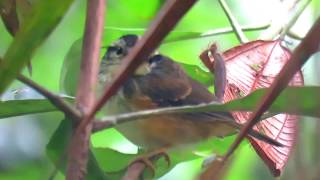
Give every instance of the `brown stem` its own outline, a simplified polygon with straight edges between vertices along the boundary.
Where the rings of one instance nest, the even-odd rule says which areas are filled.
[[[8,1],[2,1],[4,2],[0,3],[0,15],[3,22],[8,32],[13,36],[16,34],[19,28],[19,22],[17,13],[16,8],[16,1],[10,1],[6,0]]]
[[[227,83],[225,62],[223,58],[220,53],[217,52],[217,48],[216,44],[212,44],[209,48],[202,52],[199,57],[206,67],[210,70],[213,75],[214,73],[215,82],[214,80],[215,94],[219,102],[223,102],[223,100],[225,89]]]
[[[35,82],[28,78],[22,75],[19,75],[17,78],[18,80],[27,85],[38,92],[39,93],[44,96],[54,105],[72,119],[80,119],[81,117],[81,116],[80,112],[75,109],[58,96],[49,91]]]
[[[258,105],[257,110],[252,113],[247,123],[242,129],[234,142],[231,146],[228,151],[225,155],[221,164],[221,168],[233,153],[250,130],[258,121],[263,113],[267,110],[282,91],[287,85],[293,76],[309,58],[313,54],[319,50],[320,42],[320,35],[319,37],[320,29],[320,19],[319,17],[306,36],[299,45],[294,51],[289,61],[285,65],[269,89],[266,94]],[[216,171],[214,175],[212,172],[212,180],[217,175]]]
[[[81,71],[79,83],[77,93],[76,100],[77,108],[83,113],[85,117],[93,106],[95,101],[95,89],[97,78],[99,66],[99,55],[100,51],[103,28],[104,24],[105,4],[105,0],[87,0],[87,10],[85,30],[82,51]],[[84,128],[80,129],[78,127],[71,139],[69,150],[66,178],[72,180],[84,179],[86,172],[86,165],[88,160],[89,138],[91,133],[92,125],[91,123],[87,123]],[[83,117],[82,121],[86,119]]]

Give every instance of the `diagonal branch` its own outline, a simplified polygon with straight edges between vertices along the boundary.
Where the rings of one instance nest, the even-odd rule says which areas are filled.
[[[274,101],[279,95],[286,86],[293,76],[309,58],[313,54],[319,50],[320,44],[320,35],[319,37],[320,29],[320,18],[318,18],[311,29],[306,36],[299,45],[294,51],[290,59],[285,65],[267,92],[263,97],[258,105],[257,110],[253,112],[249,119],[247,124],[242,129],[234,142],[231,146],[228,151],[222,159],[220,165],[220,170],[222,169],[224,164],[233,153],[239,145],[249,131],[258,121],[263,113],[269,108]],[[212,174],[210,179],[215,179],[218,173]]]
[[[294,24],[295,24],[298,19],[309,4],[310,4],[311,0],[307,0],[307,1],[300,5],[295,12],[296,13],[293,13],[286,24],[287,25],[284,25],[283,29],[280,35],[280,37],[282,37],[286,35]]]
[[[240,25],[236,19],[233,15],[226,2],[224,1],[226,0],[218,0],[218,1],[226,15],[237,37],[241,44],[245,43],[249,41],[246,37],[242,30]]]
[[[231,27],[223,27],[225,28],[221,28],[209,30],[204,32],[190,31],[192,33],[189,35],[187,35],[179,37],[169,38],[166,40],[164,40],[163,44],[168,43],[179,41],[204,38],[210,37],[227,34],[235,32],[233,31],[235,30]],[[252,31],[263,30],[269,27],[271,25],[269,24],[258,24],[254,25],[248,25],[242,26],[240,27],[242,31]],[[289,35],[292,35],[290,32]],[[178,32],[180,31],[175,31]],[[182,30],[181,32],[183,32]]]
[[[88,113],[93,106],[95,101],[95,88],[98,74],[99,64],[99,58],[101,43],[103,28],[104,24],[105,4],[105,0],[87,0],[87,10],[86,21],[83,45],[82,50],[81,72],[80,77],[77,93],[76,100],[77,108],[84,114],[84,118]],[[89,140],[91,132],[92,127],[92,123],[87,123],[85,127],[81,129],[77,129],[73,135],[71,139],[69,150],[68,159],[66,178],[72,180],[84,179],[86,172],[86,166],[88,159]],[[85,118],[81,119],[84,122]]]
[[[261,33],[258,39],[267,40],[273,39],[277,37],[281,32],[281,31],[285,33],[287,31],[292,27],[305,8],[309,3],[308,0],[304,0],[307,2],[303,2],[300,0],[292,0],[290,1],[285,1],[281,2],[281,11],[278,11],[274,12],[274,15],[269,28]]]
[[[70,119],[80,119],[81,115],[80,112],[75,109],[58,96],[49,91],[35,82],[22,75],[19,75],[17,78],[18,80],[27,85],[38,92],[42,95],[46,97],[50,102],[63,112],[66,114],[64,115],[71,117]]]

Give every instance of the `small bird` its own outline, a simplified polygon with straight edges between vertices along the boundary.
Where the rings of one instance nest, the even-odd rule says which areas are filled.
[[[215,96],[209,92],[205,86],[189,77],[180,65],[168,57],[158,54],[154,54],[143,62],[130,78],[125,82],[117,94],[108,101],[103,110],[107,115],[112,115],[124,113],[166,107],[171,107],[187,105],[194,105],[213,102],[218,100]],[[129,140],[140,147],[146,149],[150,152],[154,151],[182,146],[183,145],[196,143],[213,136],[222,137],[234,134],[239,130],[240,125],[236,123],[230,112],[193,112],[187,113],[159,115],[124,123],[115,127],[119,131]],[[130,51],[140,38],[136,35],[125,35],[108,47],[101,63],[99,75],[99,92],[103,92],[104,85],[112,80],[114,73],[120,65],[122,60],[127,56]],[[254,131],[250,131],[250,135],[260,139],[264,139],[262,135]]]

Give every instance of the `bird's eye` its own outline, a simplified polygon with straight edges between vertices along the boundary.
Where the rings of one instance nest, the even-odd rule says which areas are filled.
[[[123,54],[123,48],[119,47],[118,49],[117,47],[116,54],[119,55]]]
[[[155,55],[149,58],[149,64],[157,63],[158,62],[162,60],[163,58],[163,56],[161,55]]]
[[[117,51],[117,48],[113,46],[109,46],[107,50],[107,53],[111,53],[112,52]]]

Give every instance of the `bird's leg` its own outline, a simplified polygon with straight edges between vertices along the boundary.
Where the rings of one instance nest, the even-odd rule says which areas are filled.
[[[220,53],[217,52],[217,48],[215,44],[213,44],[210,48],[208,52],[208,56],[212,63],[213,61],[214,63],[214,72],[215,80],[214,84],[215,90],[215,95],[220,102],[222,102],[224,96],[226,84],[227,83],[226,76],[226,71],[225,62],[223,58]]]
[[[135,163],[137,162],[141,162],[145,164],[147,168],[149,168],[151,171],[153,177],[155,174],[155,168],[153,164],[153,162],[157,160],[163,156],[168,165],[169,168],[170,164],[170,158],[168,154],[167,154],[165,149],[163,148],[160,149],[156,149],[158,150],[151,151],[143,155],[139,156],[132,161],[129,165],[130,166]]]

